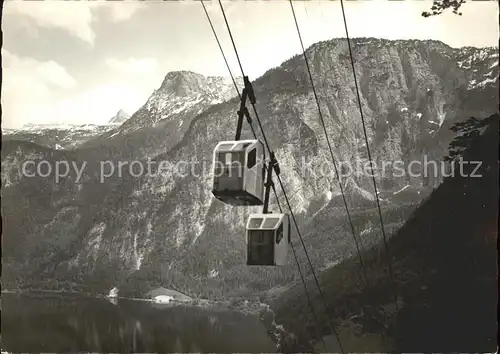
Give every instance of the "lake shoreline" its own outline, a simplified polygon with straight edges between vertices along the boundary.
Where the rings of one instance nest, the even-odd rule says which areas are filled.
[[[276,345],[267,328],[258,316],[251,316],[231,307],[226,303],[174,301],[164,304],[156,302],[150,299],[101,296],[47,291],[3,291],[3,303],[7,311],[1,316],[5,323],[5,345],[1,349],[6,352],[55,352],[74,352],[75,350],[87,352],[125,352],[141,350],[147,352],[184,352],[188,350],[198,352],[239,352],[249,348],[259,351],[272,352]],[[28,341],[17,339],[20,332]],[[253,333],[254,339],[247,339],[249,333]],[[47,322],[48,315],[51,320]]]
[[[163,308],[193,308],[204,309],[219,312],[232,311],[258,317],[266,329],[270,338],[278,345],[283,335],[290,334],[283,327],[275,322],[275,315],[270,305],[256,300],[249,300],[244,298],[240,298],[228,300],[215,300],[191,298],[188,300],[179,300],[173,299],[168,302],[159,302],[149,298],[142,298],[115,296],[78,292],[71,292],[60,290],[33,289],[17,291],[8,289],[0,291],[2,294],[18,296],[41,297],[74,298],[83,298],[107,300],[115,305],[120,301],[127,301],[139,302],[158,306],[159,310]]]
[[[73,292],[62,290],[31,289],[27,290],[19,290],[3,289],[0,294],[19,295],[27,296],[34,295],[56,295],[72,297],[84,297],[105,299],[110,300],[110,299],[147,302],[162,304],[168,304],[165,302],[155,301],[154,299],[143,297],[134,297],[112,296],[107,295],[81,292]],[[245,308],[248,309],[255,308],[255,304],[260,304],[259,308],[261,309],[269,306],[256,300],[238,299],[236,304],[234,304],[234,300],[214,300],[199,298],[189,298],[189,300],[185,300],[171,299],[168,303],[170,304],[183,305],[190,305],[196,307],[204,307],[211,308],[218,307],[222,309],[241,311]]]

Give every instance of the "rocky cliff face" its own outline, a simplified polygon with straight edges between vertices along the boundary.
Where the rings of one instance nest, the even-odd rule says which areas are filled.
[[[90,286],[95,291],[107,291],[117,285],[139,293],[149,284],[173,286],[190,294],[227,295],[236,290],[261,290],[294,280],[297,276],[293,258],[282,270],[245,267],[244,223],[248,214],[260,209],[228,207],[211,196],[211,160],[214,146],[220,141],[233,139],[238,101],[230,90],[230,83],[185,72],[169,73],[163,83],[146,104],[117,130],[68,155],[14,141],[2,149],[2,205],[4,220],[4,276],[9,287],[19,283],[40,283],[39,279],[52,279]],[[392,41],[368,38],[354,40],[354,51],[363,107],[372,153],[376,162],[397,161],[407,168],[413,160],[422,161],[424,154],[430,160],[442,159],[451,138],[450,125],[471,115],[482,117],[498,109],[498,48],[476,48],[454,49],[435,41]],[[266,135],[280,162],[286,191],[305,237],[306,244],[316,267],[327,268],[352,253],[354,248],[339,197],[338,181],[331,174],[332,165],[303,58],[297,55],[254,81],[258,112]],[[327,128],[337,161],[353,166],[366,160],[366,151],[345,39],[316,43],[307,51]],[[425,194],[441,181],[440,172],[423,177],[418,165],[413,170],[414,176],[398,175],[394,165],[376,177],[384,202],[384,216],[389,230],[397,228]],[[348,178],[341,178],[348,192],[348,205],[352,208],[357,233],[365,246],[377,241],[379,234],[371,179],[355,168]],[[87,163],[81,178],[74,171],[57,183],[51,177],[18,178],[19,164],[29,153],[39,160],[70,160],[77,166]],[[102,180],[99,160],[132,158],[143,161],[149,156],[158,166],[162,160],[165,171],[139,174],[140,167],[117,169]],[[245,122],[242,138],[251,138],[251,132]],[[179,171],[174,165],[181,161],[190,162]],[[273,197],[271,210],[277,211]]]
[[[199,74],[187,71],[176,71],[167,74],[159,89],[154,91],[152,95],[145,104],[121,129],[121,133],[125,133],[142,128],[147,127],[154,126],[161,122],[170,121],[175,120],[178,126],[182,126],[187,122],[189,126],[189,120],[184,122],[185,116],[194,116],[202,111],[208,106],[219,103],[236,96],[236,91],[231,80],[223,77],[205,77]],[[179,116],[179,113],[184,113],[184,116]]]

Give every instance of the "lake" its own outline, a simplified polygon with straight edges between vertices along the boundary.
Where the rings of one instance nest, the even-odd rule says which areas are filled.
[[[2,294],[2,321],[1,325],[2,349],[11,352],[107,352],[122,353],[129,352],[215,352],[219,353],[250,352],[276,352],[276,346],[267,333],[264,326],[257,316],[224,309],[208,309],[184,306],[169,306],[159,307],[147,302],[128,300],[118,300],[115,304],[106,299],[74,296],[20,295]]]

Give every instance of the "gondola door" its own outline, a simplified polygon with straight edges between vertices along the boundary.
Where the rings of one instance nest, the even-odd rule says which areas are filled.
[[[274,230],[249,230],[248,234],[247,253],[247,265],[275,265],[275,241],[274,243],[275,234]]]

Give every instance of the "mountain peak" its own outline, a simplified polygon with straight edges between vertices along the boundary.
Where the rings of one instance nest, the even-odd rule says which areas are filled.
[[[176,94],[180,96],[188,96],[194,92],[198,92],[200,88],[206,86],[207,82],[207,78],[200,74],[190,71],[174,71],[168,73],[165,78],[161,85],[160,90]]]
[[[165,79],[169,79],[181,77],[188,77],[193,76],[204,77],[203,75],[189,70],[178,70],[176,71],[171,71],[166,74]]]
[[[130,119],[130,115],[129,115],[121,109],[115,114],[116,115],[109,120],[109,124],[121,124],[127,120],[129,117]]]

